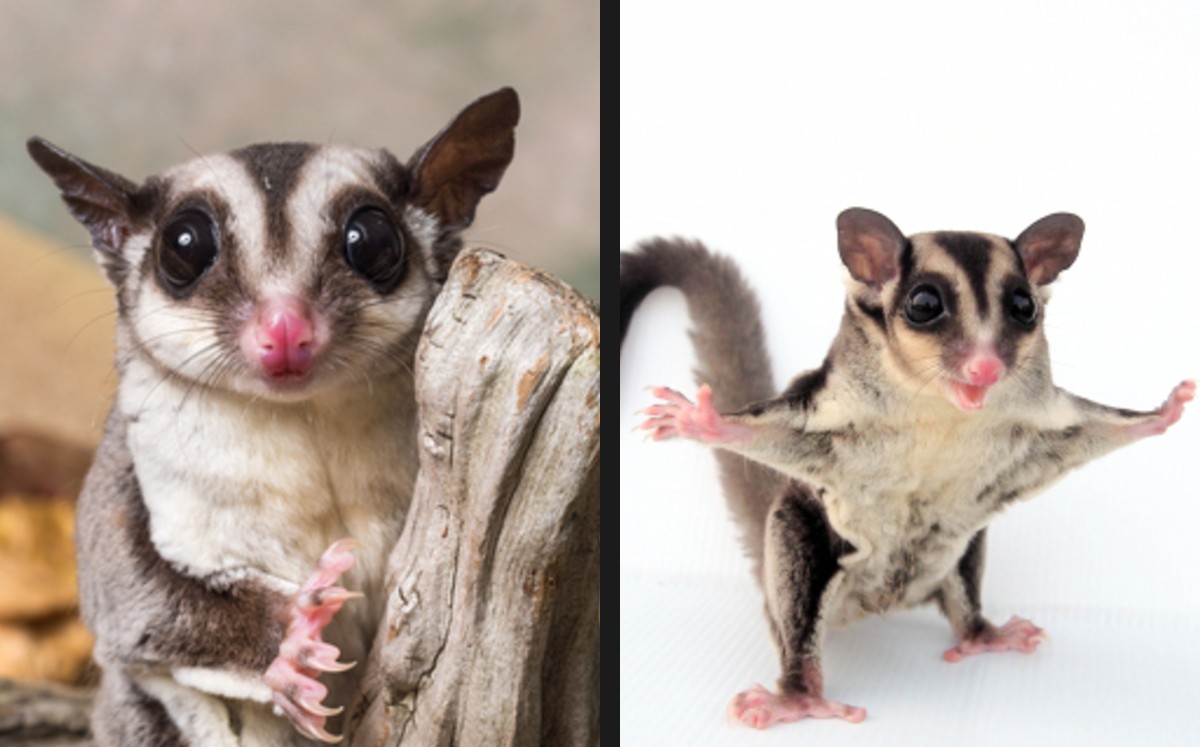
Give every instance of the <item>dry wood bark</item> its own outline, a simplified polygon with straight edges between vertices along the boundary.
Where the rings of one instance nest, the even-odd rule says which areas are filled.
[[[46,685],[0,680],[0,744],[16,747],[87,747],[92,744],[88,738],[88,721],[92,700],[90,692],[53,685]]]
[[[431,314],[419,348],[416,372],[421,464],[406,530],[389,560],[389,606],[370,663],[367,691],[354,709],[353,745],[593,745],[599,742],[598,645],[599,615],[599,323],[593,307],[557,279],[489,252],[476,250],[461,254]]]

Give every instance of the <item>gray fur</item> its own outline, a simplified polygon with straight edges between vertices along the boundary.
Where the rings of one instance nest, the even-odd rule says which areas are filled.
[[[61,189],[67,205],[87,229],[118,298],[118,394],[79,503],[77,538],[82,612],[94,635],[103,679],[92,720],[99,747],[158,745],[284,746],[313,743],[271,710],[272,689],[262,675],[278,655],[298,590],[327,546],[348,535],[361,543],[354,566],[339,583],[365,593],[337,613],[324,635],[356,669],[322,677],[333,706],[349,703],[382,615],[386,560],[403,526],[417,465],[413,359],[422,324],[479,200],[495,187],[511,159],[518,104],[512,89],[501,89],[469,106],[405,166],[385,151],[304,144],[262,145],[196,158],[137,185],[36,138],[29,142],[30,153]],[[247,335],[261,332],[260,303],[305,303],[322,350],[300,384],[278,386],[245,348]],[[397,286],[379,291],[349,265],[342,247],[347,215],[364,206],[387,213],[405,242],[404,267]],[[182,292],[158,273],[162,228],[183,211],[198,210],[211,219],[218,249],[204,273]]]
[[[820,488],[835,531],[860,550],[862,564],[846,571],[835,617],[844,621],[926,601],[964,552],[972,538],[1006,505],[1037,493],[1070,470],[1134,440],[1121,426],[1145,422],[1155,416],[1093,404],[1052,386],[1044,341],[1040,331],[1027,344],[1024,369],[1011,374],[1010,391],[995,391],[995,412],[961,416],[939,401],[888,383],[898,378],[883,362],[886,350],[896,342],[854,304],[850,304],[830,351],[825,385],[814,392],[806,407],[797,407],[795,397],[784,396],[727,415],[727,422],[752,427],[760,434],[750,442],[722,447]],[[928,464],[928,472],[913,472],[913,464]],[[919,414],[928,420],[925,428],[912,419]]]
[[[95,461],[102,467],[89,472],[79,509],[78,562],[86,571],[80,574],[81,609],[86,623],[100,634],[95,656],[105,669],[164,662],[187,666],[229,666],[251,673],[265,669],[277,653],[289,602],[287,596],[252,581],[224,581],[218,578],[196,578],[179,572],[155,552],[149,533],[149,521],[126,438],[126,421],[115,415],[110,417]],[[113,588],[112,579],[123,579],[120,588]]]
[[[111,715],[92,718],[92,731],[95,742],[100,745],[154,745],[158,747],[192,747],[195,743],[184,738],[160,701],[149,696],[128,678],[117,676],[107,676],[102,681],[94,702],[94,713]]]
[[[693,325],[690,336],[697,354],[696,380],[713,386],[718,409],[730,411],[777,394],[759,312],[759,301],[732,260],[711,253],[699,242],[655,239],[641,243],[634,252],[621,254],[621,285],[624,290],[637,278],[647,292],[656,287],[676,287],[684,293]],[[763,556],[763,534],[768,508],[786,483],[778,473],[737,455],[717,450],[720,478],[727,505],[739,528],[742,544],[758,578]]]
[[[722,462],[723,486],[752,553],[759,550],[768,615],[782,657],[781,692],[821,696],[820,639],[825,626],[934,600],[964,643],[996,630],[982,615],[980,594],[987,523],[1010,504],[1038,493],[1071,469],[1170,425],[1164,411],[1138,412],[1095,404],[1053,386],[1040,312],[1033,323],[1008,309],[1019,292],[1042,310],[1048,297],[1043,287],[1074,261],[1083,228],[1077,217],[1059,213],[1036,222],[1014,242],[986,234],[944,233],[904,237],[885,216],[855,208],[839,216],[839,248],[849,273],[843,322],[822,367],[798,376],[778,398],[748,402],[770,385],[758,305],[733,264],[692,243],[653,241],[622,257],[622,287],[674,285],[687,295],[699,363],[698,379],[712,387],[720,424],[715,432],[708,417],[689,422],[688,407],[671,404],[648,416],[647,429],[711,442]],[[931,321],[906,317],[905,298],[921,286],[944,289],[946,314]],[[794,480],[784,491],[774,476],[751,464],[767,466]],[[758,513],[768,487],[778,496],[765,516]],[[981,365],[1001,373],[988,383]],[[765,532],[765,545],[752,542],[756,532]]]

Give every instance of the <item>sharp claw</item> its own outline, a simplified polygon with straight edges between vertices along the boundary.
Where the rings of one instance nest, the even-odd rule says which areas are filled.
[[[309,701],[295,701],[280,694],[276,694],[275,701],[275,712],[280,715],[286,715],[297,731],[308,737],[331,744],[340,742],[343,737],[331,734],[323,728],[325,719],[329,716],[341,713],[342,709],[328,709],[319,704],[314,705]]]
[[[321,726],[310,724],[305,724],[304,728],[301,730],[304,735],[310,738],[329,744],[335,744],[342,741],[342,736],[330,734]]]
[[[324,727],[327,718],[341,714],[345,709],[328,707],[322,703],[329,691],[316,678],[320,672],[343,672],[356,666],[356,662],[342,663],[337,660],[341,654],[336,647],[321,640],[321,633],[345,602],[365,595],[334,585],[339,577],[355,565],[355,557],[351,552],[363,546],[356,540],[347,538],[332,543],[321,556],[313,573],[303,584],[292,602],[291,618],[278,655],[265,674],[266,683],[273,688],[276,712],[286,716],[300,733],[311,739],[331,744],[341,742],[342,736],[330,734]]]
[[[337,541],[326,550],[323,554],[323,558],[335,555],[351,554],[355,551],[360,550],[363,546],[362,542],[352,537],[348,537]]]
[[[343,602],[364,597],[363,591],[349,590],[339,587],[331,587],[322,594],[323,600],[333,600],[339,602]]]
[[[302,610],[309,611],[327,607],[338,609],[348,600],[364,597],[360,591],[352,591],[339,587],[324,587],[310,590],[304,593],[297,599],[297,603]]]
[[[357,663],[356,661],[345,663],[336,661],[329,663],[317,661],[307,663],[312,668],[324,672],[335,673],[347,671],[355,667]]]
[[[346,671],[356,666],[356,662],[345,663],[338,661],[339,652],[337,648],[321,641],[311,642],[295,642],[285,641],[281,646],[280,654],[292,662],[298,669],[334,673]],[[268,683],[275,681],[268,677]]]
[[[326,707],[322,703],[304,699],[297,701],[297,705],[303,710],[314,715],[325,718],[335,716],[343,712],[344,708],[339,706],[335,708]]]

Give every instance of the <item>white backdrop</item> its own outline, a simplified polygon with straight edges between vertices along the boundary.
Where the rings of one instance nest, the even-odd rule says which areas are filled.
[[[1178,381],[1200,373],[1200,4],[1011,1],[986,8],[956,2],[707,3],[660,0],[621,6],[620,247],[655,234],[691,235],[735,257],[761,297],[778,384],[821,361],[839,321],[843,289],[833,226],[838,211],[855,204],[884,212],[906,233],[940,229],[978,230],[1013,236],[1045,213],[1071,210],[1088,224],[1080,258],[1058,281],[1046,322],[1057,383],[1108,405],[1155,408]],[[1055,742],[1051,723],[1094,744],[1121,744],[1151,733],[1163,743],[1194,742],[1195,671],[1200,670],[1200,474],[1200,406],[1194,405],[1175,429],[1095,462],[993,522],[984,585],[985,611],[999,622],[1016,612],[1044,623],[1055,640],[1032,657],[1006,654],[950,667],[936,657],[951,642],[945,626],[931,610],[873,621],[831,635],[826,672],[830,695],[869,708],[864,725],[805,723],[778,727],[762,737],[722,720],[727,697],[757,680],[769,684],[778,673],[758,600],[715,483],[711,453],[691,443],[648,443],[632,430],[651,383],[693,390],[683,297],[668,291],[652,294],[637,315],[621,358],[621,733],[633,744],[779,744],[812,738],[824,744],[901,744]]]

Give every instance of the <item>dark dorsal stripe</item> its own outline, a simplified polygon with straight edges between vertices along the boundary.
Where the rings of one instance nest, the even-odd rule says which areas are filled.
[[[303,143],[269,143],[252,145],[234,151],[230,154],[240,161],[247,169],[265,196],[268,242],[267,250],[276,257],[282,257],[289,243],[290,235],[290,224],[286,217],[286,205],[297,183],[302,169],[317,148],[314,144]]]
[[[985,319],[989,312],[989,299],[987,293],[987,282],[991,259],[992,246],[988,239],[977,234],[949,232],[936,233],[934,239],[960,267],[968,278],[981,319]]]

